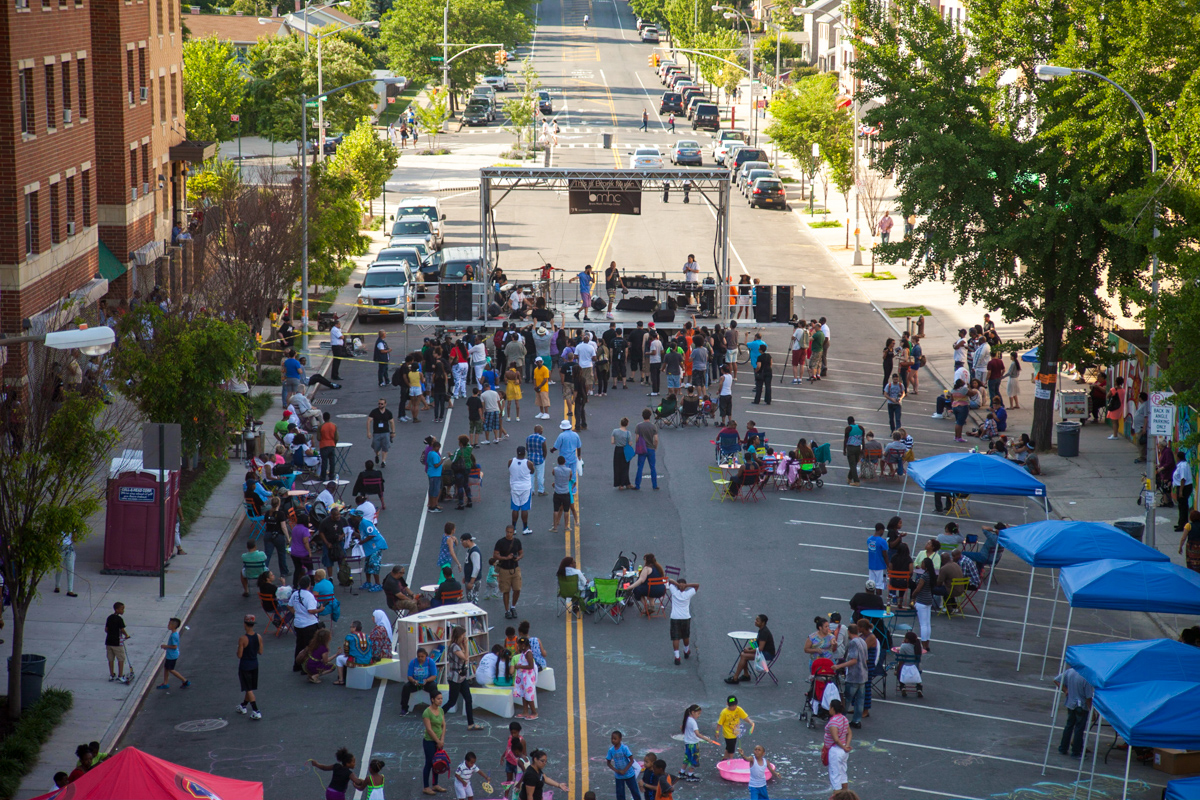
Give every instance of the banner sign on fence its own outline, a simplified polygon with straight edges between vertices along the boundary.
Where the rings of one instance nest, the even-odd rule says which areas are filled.
[[[640,180],[572,179],[569,183],[569,214],[584,214],[595,213],[640,215],[641,207],[642,182]]]

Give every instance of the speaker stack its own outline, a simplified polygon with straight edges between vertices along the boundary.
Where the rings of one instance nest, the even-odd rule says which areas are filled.
[[[793,313],[794,295],[794,286],[790,285],[780,285],[775,287],[776,298],[775,322],[781,323],[785,323],[789,322]]]
[[[773,321],[772,286],[765,285],[754,286],[755,298],[755,304],[754,309],[755,321],[759,323],[768,323]]]

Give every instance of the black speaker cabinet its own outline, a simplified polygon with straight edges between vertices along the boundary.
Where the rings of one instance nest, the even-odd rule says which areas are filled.
[[[653,312],[653,321],[657,323],[667,323],[674,322],[676,312],[672,309],[660,309]]]
[[[772,321],[774,309],[772,302],[772,286],[760,285],[754,288],[755,294],[755,302],[754,311],[755,321],[761,323],[768,323]]]
[[[790,285],[780,285],[775,287],[776,299],[775,322],[782,323],[789,322],[793,314],[794,294],[794,286]]]
[[[438,283],[438,316],[440,320],[449,321],[458,319],[457,314],[457,294],[455,290],[458,288],[458,284]]]

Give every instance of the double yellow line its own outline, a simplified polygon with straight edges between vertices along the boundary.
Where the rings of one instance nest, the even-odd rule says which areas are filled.
[[[580,798],[589,791],[589,750],[587,724],[587,712],[584,658],[583,614],[574,615],[569,612],[565,614],[568,721],[567,741],[568,749],[568,784],[581,786],[575,797]],[[579,518],[579,504],[580,488],[577,482],[573,505],[575,524],[564,524],[564,553],[581,563],[581,536]],[[570,401],[564,398],[564,418],[573,418]],[[577,758],[580,766],[580,780],[577,785],[574,780]],[[576,750],[576,725],[578,721],[578,746]],[[578,667],[576,678],[576,660]]]

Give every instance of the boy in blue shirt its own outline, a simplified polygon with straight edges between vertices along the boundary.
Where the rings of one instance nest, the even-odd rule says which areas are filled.
[[[425,648],[418,648],[417,657],[410,661],[407,671],[407,679],[402,689],[401,702],[401,715],[409,714],[409,698],[413,692],[424,690],[430,697],[438,691],[436,686],[437,670],[436,664],[427,657],[427,652]]]
[[[607,752],[606,763],[615,775],[617,800],[625,800],[625,790],[628,785],[634,800],[641,800],[637,779],[637,770],[631,750],[622,742],[623,734],[618,730],[614,730],[611,735],[611,745]]]
[[[169,688],[169,677],[173,675],[181,681],[181,688],[187,688],[191,682],[178,672],[175,668],[180,655],[180,637],[179,630],[182,624],[180,619],[172,617],[168,623],[168,642],[159,646],[165,651],[164,672],[163,683],[155,688],[164,690]]]
[[[581,298],[581,308],[575,312],[575,317],[578,321],[582,310],[584,320],[590,320],[588,314],[591,304],[591,290],[594,278],[590,264],[585,266],[584,271],[569,280],[569,282],[574,282],[578,281],[580,285],[579,289]]]
[[[1007,428],[1007,411],[1004,407],[1000,397],[994,397],[992,401],[992,406],[991,411],[995,418],[996,426],[996,432],[1001,433],[1005,432]]]
[[[876,523],[874,533],[867,539],[868,561],[868,578],[875,582],[876,587],[886,586],[885,579],[889,561],[889,548],[884,535],[885,526],[881,523]],[[882,594],[882,590],[878,589],[878,593]]]
[[[750,355],[750,365],[752,370],[756,369],[758,360],[762,350],[766,347],[766,343],[762,341],[761,334],[756,334],[754,339],[746,344],[748,350]]]

